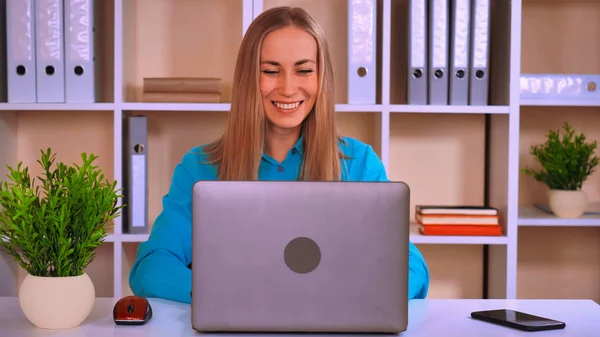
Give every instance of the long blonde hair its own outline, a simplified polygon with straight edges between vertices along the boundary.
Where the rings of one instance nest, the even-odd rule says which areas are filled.
[[[259,74],[260,54],[265,36],[275,30],[291,26],[301,28],[313,36],[317,43],[318,61],[318,93],[314,107],[303,123],[301,133],[304,140],[304,158],[299,180],[340,180],[341,154],[339,150],[341,139],[337,132],[335,117],[334,84],[333,69],[324,32],[315,20],[302,8],[276,7],[264,11],[251,23],[243,38],[237,59],[233,82],[231,107],[225,132],[218,140],[204,147],[209,162],[217,165],[218,180],[257,180],[263,150],[267,124],[259,86]]]

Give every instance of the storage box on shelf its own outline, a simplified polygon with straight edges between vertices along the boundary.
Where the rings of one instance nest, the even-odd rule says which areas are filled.
[[[563,122],[569,122],[576,131],[584,133],[588,141],[600,141],[600,133],[596,126],[600,121],[598,117],[600,98],[597,88],[598,82],[587,83],[587,80],[600,78],[600,62],[597,57],[600,52],[600,32],[589,29],[589,22],[597,22],[600,18],[600,2],[559,0],[551,1],[523,0],[521,72],[526,76],[550,74],[554,79],[558,76],[572,80],[554,81],[540,87],[536,94],[524,93],[520,103],[519,168],[539,166],[529,151],[532,145],[543,143],[549,130],[561,130]],[[538,209],[535,204],[547,205],[548,187],[519,171],[519,244],[518,271],[519,297],[564,297],[591,298],[600,303],[600,276],[598,269],[600,258],[597,252],[600,247],[600,216],[592,214],[575,219],[562,219]],[[600,175],[597,168],[585,183],[583,188],[592,206],[600,201],[599,179]],[[579,83],[579,90],[574,89]]]

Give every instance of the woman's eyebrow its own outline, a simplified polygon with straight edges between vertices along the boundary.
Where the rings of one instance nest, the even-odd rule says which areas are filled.
[[[316,63],[316,62],[310,59],[303,59],[296,62],[295,65],[301,65],[307,63]],[[269,60],[264,60],[260,62],[262,63],[260,64],[268,64],[276,66],[281,66],[281,64],[275,61]]]

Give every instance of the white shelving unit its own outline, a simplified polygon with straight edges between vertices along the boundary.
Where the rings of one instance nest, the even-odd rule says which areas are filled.
[[[504,237],[424,236],[412,228],[411,241],[419,246],[436,245],[443,249],[457,245],[490,245],[489,296],[498,298],[517,298],[519,226],[600,226],[600,218],[562,220],[519,206],[520,156],[523,155],[523,143],[521,143],[521,106],[598,106],[599,102],[521,101],[519,97],[519,78],[521,72],[522,1],[493,1],[491,51],[492,55],[490,106],[431,106],[431,105],[406,105],[403,92],[406,77],[405,33],[407,0],[378,0],[380,14],[378,80],[380,82],[378,105],[346,105],[344,74],[336,75],[338,101],[336,108],[341,117],[360,122],[344,124],[351,135],[364,121],[374,124],[372,130],[360,131],[358,134],[375,134],[369,137],[393,180],[404,180],[404,172],[423,168],[434,161],[421,162],[421,158],[409,157],[406,154],[429,156],[424,152],[409,152],[407,143],[393,141],[397,127],[429,115],[432,129],[443,130],[446,126],[435,125],[450,121],[446,128],[453,128],[455,117],[482,128],[473,127],[477,142],[483,134],[484,115],[489,114],[489,204],[499,209],[504,229]],[[147,114],[178,126],[178,119],[185,119],[181,123],[194,123],[202,113],[216,136],[230,103],[195,104],[194,103],[147,103],[135,101],[142,77],[155,75],[148,69],[168,63],[179,62],[168,59],[173,53],[184,53],[181,41],[173,41],[173,51],[164,46],[165,41],[180,39],[174,34],[204,34],[203,31],[192,31],[212,12],[221,19],[225,11],[240,9],[229,14],[241,22],[231,20],[231,24],[240,27],[239,38],[229,41],[229,35],[218,37],[228,46],[221,45],[214,49],[227,49],[228,57],[234,57],[244,31],[263,8],[285,4],[304,6],[315,14],[315,8],[324,7],[317,16],[317,20],[329,12],[331,17],[344,15],[332,9],[343,8],[345,0],[326,0],[327,4],[308,0],[102,0],[99,29],[109,28],[104,49],[98,51],[107,57],[101,72],[104,77],[105,101],[93,104],[0,104],[0,144],[13,144],[0,150],[0,158],[11,165],[25,155],[31,166],[39,151],[27,152],[29,148],[46,147],[35,135],[29,144],[23,132],[37,132],[32,125],[40,125],[56,114],[64,119],[81,114],[77,119],[83,121],[86,114],[94,114],[94,120],[113,125],[109,133],[91,134],[89,143],[112,155],[104,160],[106,170],[113,170],[112,178],[122,181],[122,117],[131,112]],[[147,235],[122,234],[120,218],[115,221],[114,232],[108,238],[97,259],[103,259],[92,276],[98,288],[101,283],[104,295],[119,297],[130,291],[127,284],[128,269],[135,255],[136,243],[146,241]],[[439,201],[482,202],[483,198],[468,191],[461,196],[462,186],[441,197],[435,195],[435,186],[421,182],[412,184],[413,201],[435,203]],[[151,193],[157,208],[173,171],[162,166],[151,178]],[[483,144],[477,145],[481,152],[473,155],[478,165],[474,177],[462,177],[465,190],[483,190],[483,172],[478,171],[483,162]],[[166,27],[166,19],[156,13],[172,19],[191,20],[189,31],[162,31],[154,26]],[[167,156],[172,163],[181,152],[169,158],[170,147],[160,146],[158,140],[149,146],[150,156],[162,162]],[[335,52],[334,48],[344,45],[336,40],[333,50],[334,66],[344,70],[345,52]],[[176,66],[164,67],[154,73],[180,74],[185,72]],[[224,60],[222,68],[223,77],[233,73],[232,63]],[[131,56],[132,53],[144,54],[150,44],[157,44],[141,66],[143,56]],[[326,31],[345,26],[345,20],[335,21],[340,25],[324,24]],[[159,138],[172,145],[176,140],[162,132]],[[470,159],[457,159],[467,172]],[[162,173],[161,184],[153,184],[152,178]],[[68,157],[77,160],[79,149],[72,150]],[[27,119],[29,129],[21,125],[21,118]],[[105,134],[111,134],[110,145],[99,145],[109,140]],[[191,47],[193,56],[202,46]],[[413,170],[406,169],[404,162],[408,160]],[[340,37],[346,32],[334,31]],[[148,39],[155,38],[157,42],[149,43]],[[160,209],[155,209],[152,220]],[[189,66],[190,60],[181,62]],[[202,17],[194,18],[194,12]],[[220,34],[210,31],[205,34]]]

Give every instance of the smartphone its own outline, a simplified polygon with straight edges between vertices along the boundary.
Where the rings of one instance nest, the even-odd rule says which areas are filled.
[[[489,310],[472,312],[471,315],[472,318],[503,326],[509,327],[525,331],[537,331],[563,329],[567,326],[564,322],[537,316],[526,313],[508,309],[498,309],[496,310]]]

